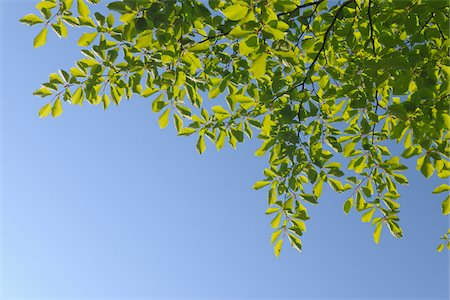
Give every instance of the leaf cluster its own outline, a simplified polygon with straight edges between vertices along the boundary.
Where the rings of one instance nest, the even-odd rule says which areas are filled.
[[[419,172],[428,179],[434,174],[441,178],[448,178],[450,171],[448,138],[450,125],[449,108],[450,85],[449,36],[449,5],[447,1],[408,1],[352,0],[329,3],[325,0],[309,1],[289,0],[210,0],[206,3],[193,0],[178,1],[130,0],[112,2],[106,5],[110,14],[92,13],[98,1],[44,0],[35,5],[41,15],[28,14],[20,22],[43,27],[34,40],[34,47],[44,46],[49,26],[60,37],[67,37],[67,26],[85,28],[78,42],[84,57],[78,60],[73,68],[56,72],[34,94],[52,99],[38,112],[40,117],[61,115],[64,103],[81,106],[86,102],[107,109],[112,101],[116,106],[135,95],[150,99],[152,110],[159,114],[158,123],[162,129],[172,122],[179,136],[197,135],[197,151],[203,154],[209,141],[219,150],[227,143],[232,147],[256,136],[262,144],[255,154],[268,159],[263,179],[255,183],[254,189],[268,188],[268,214],[273,216],[271,241],[278,257],[285,239],[297,250],[302,250],[301,237],[306,230],[309,206],[318,204],[324,188],[328,188],[343,196],[343,212],[357,211],[363,222],[372,223],[374,241],[378,244],[383,226],[396,238],[404,236],[398,218],[400,210],[398,186],[408,184],[404,159],[415,159]],[[449,215],[450,201],[448,195],[442,204],[442,214]],[[448,192],[447,184],[437,187],[435,193]]]

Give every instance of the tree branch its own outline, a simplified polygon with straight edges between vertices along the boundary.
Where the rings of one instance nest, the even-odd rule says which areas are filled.
[[[306,82],[310,76],[309,74],[310,72],[313,68],[325,47],[327,41],[330,33],[337,19],[337,18],[343,9],[345,7],[351,3],[356,1],[354,0],[348,0],[340,6],[335,15],[331,23],[328,27],[324,35],[323,41],[321,47],[315,56],[312,63],[310,65],[304,79],[301,83],[295,85],[290,89],[285,92],[281,94],[285,94],[289,93],[301,85],[304,89]]]
[[[285,12],[277,14],[277,18],[278,17],[285,15],[290,15],[300,10],[300,9],[315,5],[317,6],[325,0],[319,0],[317,1],[300,5],[297,6],[294,10],[287,12]]]
[[[372,0],[369,0],[368,5],[368,15],[369,19],[370,33],[370,38],[372,45],[374,56],[376,56],[375,45],[375,43],[373,35],[374,30],[373,27],[373,23],[372,19],[371,10]]]

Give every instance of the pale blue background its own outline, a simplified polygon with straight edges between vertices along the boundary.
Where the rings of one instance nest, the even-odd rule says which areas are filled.
[[[39,49],[32,49],[32,41],[39,27],[30,28],[16,22],[22,15],[33,11],[34,1],[2,1],[1,6],[1,165],[1,287],[3,299],[63,299],[67,298],[98,299],[132,298],[155,299],[168,297],[191,298],[289,298],[297,299],[324,298],[397,298],[448,299],[449,264],[448,253],[435,252],[440,237],[447,230],[448,220],[440,214],[441,197],[432,196],[430,192],[440,181],[434,178],[428,181],[409,171],[411,186],[402,189],[401,216],[405,236],[403,240],[394,239],[384,230],[380,245],[373,244],[371,226],[360,222],[360,216],[354,213],[346,217],[342,210],[343,197],[327,191],[319,206],[309,208],[312,220],[307,223],[308,231],[303,239],[305,251],[301,254],[285,246],[279,259],[274,258],[270,242],[270,217],[265,217],[266,191],[251,191],[254,180],[260,179],[266,163],[264,158],[256,158],[253,154],[259,143],[241,144],[237,152],[228,148],[218,153],[209,143],[206,154],[199,156],[195,150],[195,139],[177,137],[172,125],[166,131],[158,128],[156,115],[151,112],[150,100],[136,98],[104,112],[98,107],[64,107],[64,114],[58,119],[38,119],[37,112],[45,101],[30,94],[59,67],[68,69],[81,55],[75,44],[80,32],[70,31],[70,40],[59,40],[49,31],[49,44]]]

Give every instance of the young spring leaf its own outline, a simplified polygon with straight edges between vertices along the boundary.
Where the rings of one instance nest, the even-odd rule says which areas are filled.
[[[51,112],[52,108],[50,103],[49,103],[45,105],[39,110],[38,114],[40,118],[43,118],[48,116]]]
[[[84,17],[88,17],[90,13],[88,6],[85,4],[83,0],[77,0],[77,9],[79,14]]]
[[[169,120],[170,108],[168,108],[161,114],[158,120],[159,127],[162,129],[168,126]]]
[[[274,248],[274,253],[276,257],[278,257],[281,251],[283,242],[283,239],[279,239],[275,245]]]
[[[19,20],[21,22],[26,24],[30,26],[41,23],[45,22],[39,17],[34,14],[27,14]]]
[[[61,102],[59,96],[54,103],[52,109],[52,116],[55,118],[61,115],[62,113],[62,107]]]
[[[44,27],[35,38],[34,41],[34,47],[37,48],[42,46],[45,45],[47,36],[48,28],[46,27]]]
[[[84,46],[84,47],[89,45],[94,41],[97,36],[98,33],[96,32],[92,32],[94,33],[83,33],[79,40],[78,41],[78,45],[80,46]]]
[[[249,8],[245,6],[238,4],[234,5],[232,5],[225,8],[222,12],[227,18],[233,21],[238,21],[242,19],[247,15]]]

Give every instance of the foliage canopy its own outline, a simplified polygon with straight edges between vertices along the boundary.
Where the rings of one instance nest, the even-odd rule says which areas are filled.
[[[269,159],[263,179],[253,184],[255,189],[268,187],[268,214],[273,215],[271,240],[277,257],[285,240],[300,251],[302,247],[301,236],[306,231],[307,205],[317,204],[325,184],[344,196],[343,209],[347,215],[353,208],[360,213],[363,222],[371,222],[374,228],[373,238],[378,244],[383,226],[395,237],[402,238],[402,230],[399,223],[398,184],[408,184],[402,159],[415,159],[418,171],[428,178],[435,174],[441,178],[448,178],[450,171],[448,138],[450,125],[449,106],[450,87],[449,30],[449,1],[411,1],[349,0],[329,3],[325,0],[210,0],[206,3],[194,0],[126,0],[107,3],[108,13],[90,12],[101,0],[42,0],[36,6],[41,15],[29,14],[20,19],[23,23],[43,26],[34,40],[34,47],[44,46],[50,26],[59,37],[67,37],[67,26],[85,28],[78,42],[84,56],[69,70],[56,72],[33,94],[51,99],[39,111],[39,117],[62,115],[63,103],[82,106],[86,102],[108,108],[111,102],[117,105],[135,95],[151,98],[153,111],[159,114],[158,123],[162,129],[172,121],[179,136],[198,135],[196,146],[199,153],[204,153],[207,139],[219,150],[228,142],[232,147],[254,136],[262,142],[255,154]],[[446,193],[442,204],[442,214],[450,214],[449,185],[444,183],[436,188],[433,193]],[[437,249],[450,248],[448,232]]]

